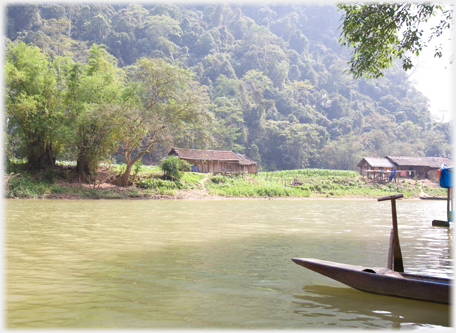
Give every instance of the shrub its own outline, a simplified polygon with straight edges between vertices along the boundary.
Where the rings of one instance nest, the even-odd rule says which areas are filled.
[[[44,185],[33,180],[27,175],[24,174],[19,177],[13,178],[9,183],[8,190],[5,197],[12,198],[33,198],[42,197],[46,190],[46,188]]]
[[[150,189],[168,189],[172,190],[177,189],[184,189],[188,186],[179,181],[174,181],[164,180],[153,178],[149,179],[144,179],[140,180],[139,185],[141,188]]]
[[[179,180],[182,176],[184,171],[189,171],[190,169],[190,164],[186,161],[180,159],[179,157],[175,156],[170,156],[166,158],[161,162],[160,167],[163,171],[166,179],[177,180]]]
[[[136,175],[140,172],[141,172],[143,168],[143,164],[142,159],[140,159],[134,164],[133,168],[133,172],[135,176]]]
[[[223,183],[225,179],[225,177],[220,175],[216,175],[211,178],[212,183],[217,184]]]

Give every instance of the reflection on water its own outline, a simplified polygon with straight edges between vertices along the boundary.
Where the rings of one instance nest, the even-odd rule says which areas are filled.
[[[396,328],[405,327],[411,323],[417,327],[428,327],[431,325],[439,325],[449,326],[450,307],[446,305],[429,303],[397,298],[393,302],[391,297],[380,295],[370,295],[366,298],[366,293],[349,288],[317,285],[303,287],[303,295],[296,295],[296,303],[300,308],[294,311],[300,314],[304,317],[313,317],[313,325],[319,323],[321,328],[324,324],[328,324],[328,317],[337,317],[338,321],[331,324],[340,328],[359,328],[359,321],[363,321],[363,328],[373,328],[382,327],[385,320],[390,321],[391,328]]]
[[[47,328],[51,327],[96,328],[350,328],[409,328],[449,326],[449,306],[376,295],[360,292],[300,267],[291,261],[291,257],[309,257],[368,266],[385,266],[391,220],[390,205],[376,201],[320,200],[124,201],[84,201],[6,200],[6,323],[9,328]],[[403,200],[398,202],[399,233],[406,272],[445,276],[453,276],[451,256],[452,228],[431,227],[431,221],[445,215],[446,203]]]

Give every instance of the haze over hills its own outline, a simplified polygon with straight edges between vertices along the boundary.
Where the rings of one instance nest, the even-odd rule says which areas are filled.
[[[148,56],[159,57],[193,71],[198,81],[207,87],[212,103],[211,110],[218,121],[213,130],[213,136],[217,141],[208,147],[194,137],[175,143],[178,147],[231,150],[247,154],[265,170],[297,169],[305,167],[341,169],[354,169],[363,156],[432,156],[451,157],[451,129],[448,123],[435,122],[431,116],[428,99],[416,89],[404,71],[399,67],[388,70],[382,78],[369,80],[363,79],[355,80],[346,72],[349,51],[339,45],[340,12],[332,5],[289,4],[285,5],[239,5],[235,4],[191,5],[108,4],[88,5],[76,4],[11,5],[7,7],[6,44],[20,41],[37,45],[51,56],[66,55],[77,61],[87,62],[87,49],[94,43],[105,45],[106,50],[116,58],[119,67],[131,65],[140,57]],[[146,162],[155,162],[165,154],[167,147],[147,157]]]

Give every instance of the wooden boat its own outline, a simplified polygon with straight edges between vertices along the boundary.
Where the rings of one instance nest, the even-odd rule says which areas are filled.
[[[420,199],[423,200],[447,200],[447,198],[445,197],[428,197],[420,196]]]
[[[378,201],[391,200],[392,210],[393,227],[391,231],[387,267],[385,268],[375,268],[352,265],[322,260],[307,258],[291,258],[297,264],[359,290],[383,295],[400,297],[439,303],[449,304],[450,291],[452,282],[452,279],[418,275],[404,273],[402,257],[399,241],[397,223],[396,205],[395,200],[403,197],[402,193],[401,194],[378,198]]]
[[[451,279],[400,273],[387,268],[374,268],[345,264],[323,260],[302,258],[293,258],[292,260],[297,264],[307,268],[361,291],[390,296],[394,296],[419,300],[448,304],[449,302]]]

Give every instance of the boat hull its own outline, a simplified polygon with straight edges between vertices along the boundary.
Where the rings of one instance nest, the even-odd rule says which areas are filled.
[[[447,198],[445,197],[420,197],[421,200],[447,200]]]
[[[453,281],[450,279],[409,274],[396,272],[386,268],[372,268],[309,258],[291,258],[295,263],[323,275],[356,289],[367,292],[379,294],[432,302],[450,304],[451,283]]]

